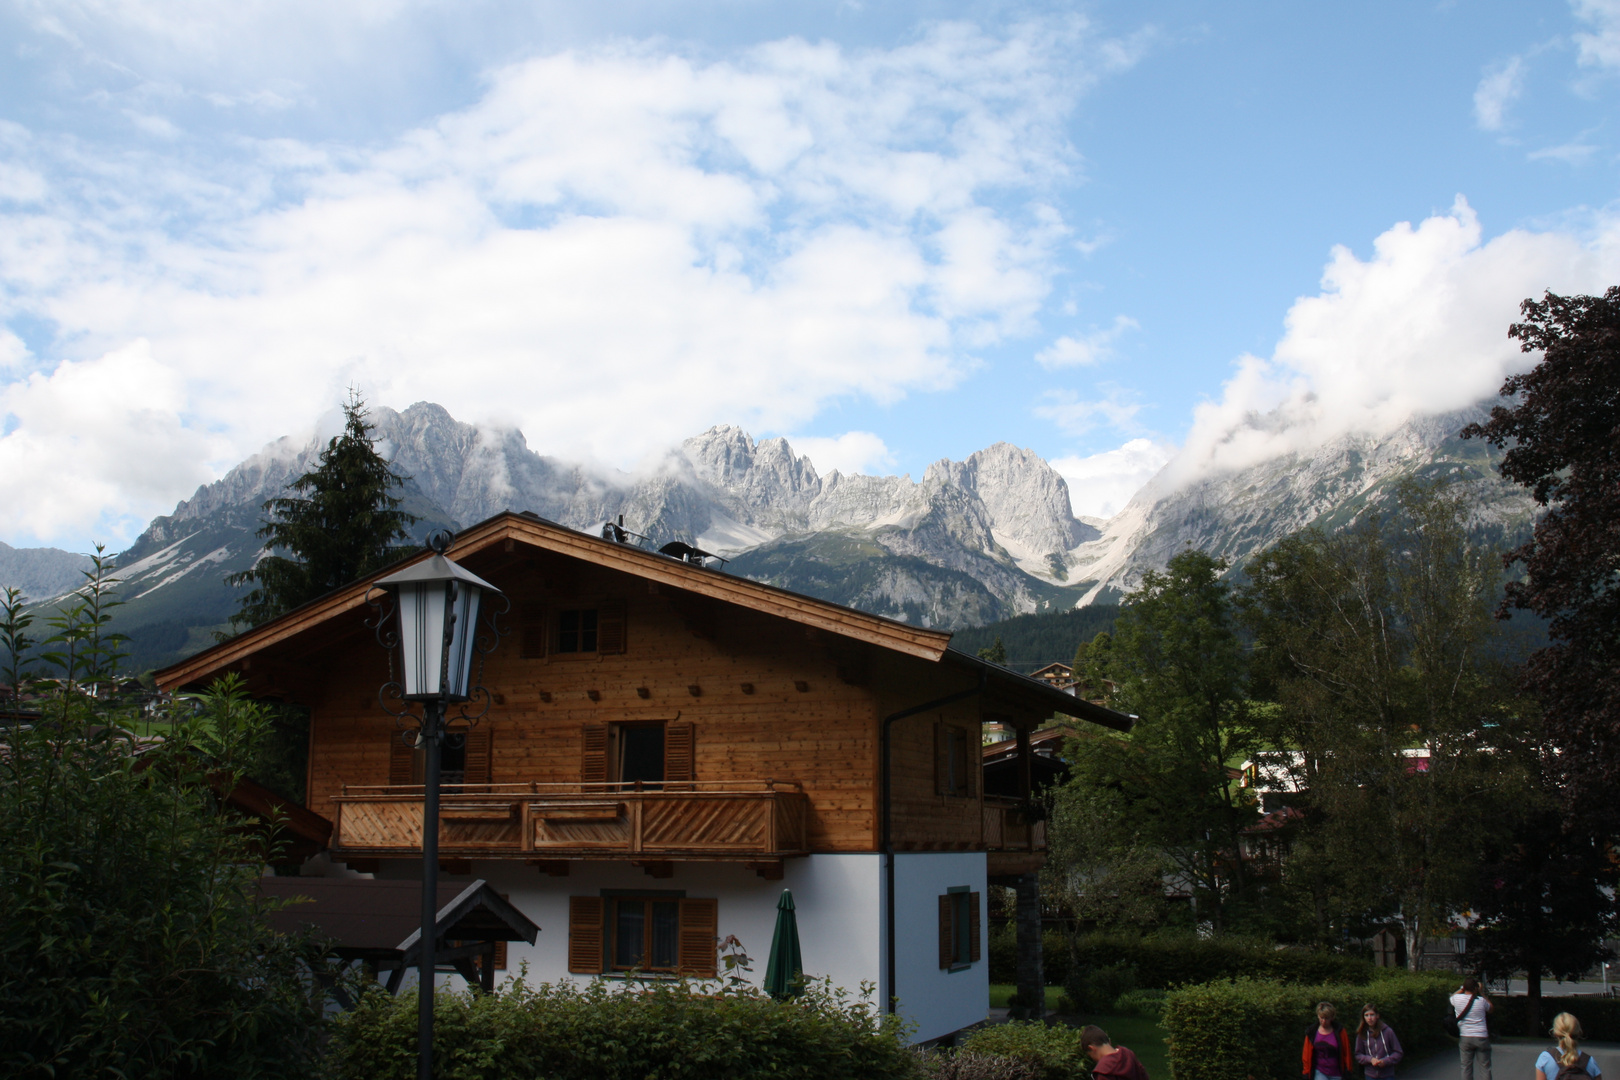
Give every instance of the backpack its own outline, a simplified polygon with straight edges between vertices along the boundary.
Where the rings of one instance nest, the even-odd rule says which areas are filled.
[[[1590,1080],[1587,1068],[1590,1058],[1585,1052],[1580,1052],[1575,1062],[1570,1064],[1559,1063],[1559,1069],[1554,1080]],[[1556,1054],[1555,1061],[1559,1061]]]

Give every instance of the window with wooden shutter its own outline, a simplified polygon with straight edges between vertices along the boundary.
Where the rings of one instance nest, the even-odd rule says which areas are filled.
[[[978,789],[974,779],[974,758],[969,730],[940,720],[935,726],[935,765],[937,794],[961,797],[972,797]]]
[[[486,785],[491,782],[492,772],[492,757],[493,729],[486,721],[466,734],[463,783],[467,785]]]
[[[415,760],[417,755],[414,749],[405,743],[401,732],[391,729],[388,735],[390,749],[389,764],[389,785],[408,785],[417,782]]]
[[[718,939],[717,926],[717,899],[681,899],[680,904],[679,974],[713,978],[717,972]]]
[[[583,784],[605,784],[608,779],[608,742],[609,726],[604,723],[587,723],[582,726],[582,743],[583,747],[581,771],[581,779]]]
[[[570,973],[599,974],[604,970],[603,943],[604,901],[601,897],[570,896],[568,936],[568,969]]]
[[[687,790],[695,779],[694,723],[677,721],[665,725],[664,746],[665,755],[664,778],[667,790],[681,790],[675,785],[685,785]]]
[[[623,654],[626,650],[626,609],[623,601],[606,601],[598,607],[596,649],[599,654]]]
[[[968,913],[969,923],[969,949],[968,962],[977,963],[981,957],[981,920],[980,893],[972,891],[969,895]]]

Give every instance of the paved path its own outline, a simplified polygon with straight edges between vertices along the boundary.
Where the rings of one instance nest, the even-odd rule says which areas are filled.
[[[1552,1040],[1504,1039],[1493,1043],[1491,1080],[1535,1080],[1535,1060],[1543,1050],[1552,1048]],[[1460,1080],[1459,1055],[1455,1049],[1449,1049],[1439,1054],[1417,1062],[1407,1061],[1397,1069],[1397,1080]],[[1606,1080],[1620,1080],[1620,1043],[1586,1042],[1580,1047],[1596,1060]],[[1476,1065],[1474,1080],[1486,1080]]]

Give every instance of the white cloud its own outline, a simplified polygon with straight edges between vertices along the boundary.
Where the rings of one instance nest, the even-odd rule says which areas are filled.
[[[1068,434],[1081,435],[1104,423],[1116,429],[1129,430],[1136,428],[1135,418],[1141,407],[1139,403],[1127,400],[1128,394],[1116,387],[1109,387],[1102,398],[1083,398],[1075,391],[1061,389],[1044,392],[1043,398],[1051,403],[1033,408],[1035,415],[1051,421]]]
[[[1571,142],[1534,151],[1527,154],[1527,160],[1556,160],[1572,166],[1585,164],[1598,149],[1595,145],[1585,143]]]
[[[1286,333],[1270,358],[1242,356],[1220,399],[1197,407],[1188,440],[1166,474],[1171,485],[1213,471],[1236,469],[1283,454],[1304,451],[1352,430],[1381,435],[1415,415],[1450,412],[1494,396],[1506,376],[1533,363],[1506,334],[1522,300],[1549,290],[1560,293],[1600,291],[1620,267],[1620,230],[1605,222],[1589,243],[1567,233],[1512,230],[1485,243],[1477,217],[1460,196],[1450,213],[1429,218],[1416,227],[1401,222],[1377,238],[1372,258],[1364,262],[1345,247],[1336,248],[1323,276],[1321,294],[1296,300],[1286,317]]]
[[[1484,131],[1497,131],[1503,127],[1505,109],[1521,95],[1523,88],[1524,64],[1522,57],[1514,56],[1505,62],[1488,69],[1475,90],[1473,101],[1476,124]]]
[[[1576,17],[1590,26],[1592,30],[1578,32],[1573,36],[1578,48],[1579,62],[1583,65],[1597,67],[1620,67],[1620,0],[1571,0]]]
[[[818,437],[793,437],[788,440],[796,453],[809,457],[820,475],[825,476],[835,470],[846,475],[860,474],[881,475],[880,471],[894,466],[895,457],[882,438],[873,433],[864,431],[850,431],[834,438]]]
[[[1088,365],[1110,358],[1113,354],[1113,344],[1126,331],[1140,328],[1135,320],[1123,315],[1117,315],[1111,326],[1079,337],[1065,336],[1059,338],[1050,346],[1038,353],[1034,359],[1048,370],[1066,367]]]
[[[1176,448],[1170,444],[1145,438],[1135,438],[1112,450],[1083,457],[1072,455],[1053,459],[1050,464],[1067,480],[1073,510],[1078,516],[1108,518],[1119,512],[1140,489],[1174,456]]]
[[[0,453],[77,461],[84,484],[17,481],[0,507],[0,534],[49,542],[86,521],[139,522],[189,494],[202,460],[217,470],[330,407],[353,382],[377,405],[436,400],[461,418],[516,423],[543,450],[627,466],[716,421],[780,431],[804,426],[831,398],[855,395],[882,402],[954,384],[973,363],[967,351],[1024,331],[1048,294],[1067,229],[1045,195],[1074,176],[1063,120],[1079,92],[1126,61],[1097,44],[1081,20],[1027,24],[997,38],[962,25],[943,25],[903,48],[854,52],[790,39],[704,64],[638,43],[539,57],[492,72],[480,100],[377,148],[280,140],[250,145],[247,156],[202,169],[167,147],[95,156],[89,147],[17,135],[22,167],[44,178],[39,204],[0,210],[0,314],[57,326],[60,353],[36,360],[46,386],[85,363],[125,368],[131,341],[142,340],[157,434],[191,450],[150,455],[150,476],[126,485],[115,457],[87,447],[123,437],[57,423],[42,397],[6,390],[14,427],[0,439]],[[183,25],[162,19],[151,34],[186,35]]]

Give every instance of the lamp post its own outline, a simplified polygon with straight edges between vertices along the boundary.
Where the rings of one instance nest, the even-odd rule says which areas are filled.
[[[466,703],[481,697],[487,712],[490,694],[481,686],[472,686],[472,660],[493,650],[500,635],[491,612],[486,638],[478,637],[478,621],[487,597],[505,599],[498,589],[443,556],[452,536],[442,530],[429,537],[432,557],[378,580],[374,586],[392,603],[385,609],[380,598],[368,600],[378,615],[372,625],[390,658],[390,680],[379,693],[383,709],[406,723],[400,737],[413,740],[424,752],[423,857],[418,976],[419,1018],[419,1080],[432,1080],[432,1052],[438,868],[440,749],[446,735],[445,706]],[[474,724],[483,714],[469,715],[463,710],[461,715]],[[419,719],[407,703],[421,703]],[[391,708],[390,699],[403,705]]]

